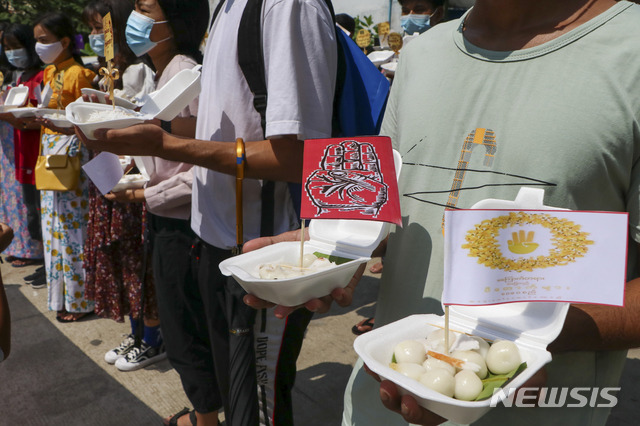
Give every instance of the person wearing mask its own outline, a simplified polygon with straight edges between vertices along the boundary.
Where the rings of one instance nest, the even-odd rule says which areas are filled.
[[[9,250],[11,265],[17,267],[37,264],[42,265],[43,254],[39,204],[39,194],[35,187],[34,169],[39,149],[40,126],[32,121],[27,121],[17,118],[7,111],[0,114],[1,119],[12,133],[3,138],[3,152],[8,156],[13,151],[13,167],[3,165],[3,191],[5,218],[16,230],[14,240]],[[43,73],[41,68],[42,64],[35,51],[35,44],[32,28],[22,24],[11,24],[5,29],[2,39],[2,46],[8,61],[16,70],[16,86],[23,85],[29,89],[27,106],[37,106],[37,94],[42,88]],[[38,267],[35,273],[24,278],[35,288],[43,288],[46,284],[43,267]],[[4,143],[12,140],[13,146]],[[11,175],[10,170],[15,170],[15,174]]]
[[[87,298],[85,292],[85,271],[83,267],[84,247],[88,217],[88,179],[82,170],[76,190],[60,191],[41,191],[41,206],[43,239],[45,250],[45,264],[47,276],[48,298],[48,309],[57,311],[56,319],[61,322],[71,322],[80,320],[93,312],[93,301]],[[90,88],[95,73],[81,65],[74,43],[75,30],[69,17],[61,12],[50,12],[37,19],[33,29],[36,42],[36,51],[42,62],[48,65],[44,71],[43,84],[52,86],[52,95],[48,107],[55,109],[60,105],[64,107],[80,97],[82,88]],[[41,141],[42,155],[67,153],[71,156],[80,155],[82,165],[88,161],[88,150],[73,133],[73,129],[58,128],[47,120],[37,119],[43,126]],[[57,79],[62,85],[54,84]]]
[[[95,302],[94,312],[99,316],[121,322],[128,316],[132,330],[118,346],[106,352],[104,358],[107,363],[114,364],[134,347],[136,339],[150,342],[159,349],[159,324],[156,300],[150,261],[146,260],[147,255],[143,239],[143,204],[111,201],[112,194],[102,195],[94,184],[89,185],[89,215],[84,264],[86,272],[86,282],[87,296]],[[155,90],[154,71],[143,62],[137,59],[126,43],[125,32],[127,19],[134,8],[134,0],[93,0],[83,9],[83,19],[90,28],[89,41],[92,48],[99,58],[99,64],[105,67],[103,19],[110,12],[114,33],[114,65],[122,77],[115,81],[115,95],[133,101]],[[164,352],[159,350],[157,355],[135,364],[136,369],[164,359]],[[104,79],[100,80],[98,75],[93,82],[103,90],[107,90]],[[90,157],[95,157],[98,153],[91,150]]]
[[[233,255],[232,248],[236,247],[235,208],[236,138],[244,138],[246,147],[246,165],[244,185],[244,241],[261,234],[262,193],[263,181],[274,181],[274,229],[278,232],[299,227],[286,182],[301,182],[303,139],[330,137],[337,62],[336,28],[325,0],[265,0],[260,18],[268,95],[265,129],[253,104],[253,96],[238,64],[238,27],[248,1],[223,2],[207,39],[203,65],[196,139],[176,137],[149,123],[124,129],[96,132],[97,141],[86,141],[92,148],[130,155],[152,155],[195,164],[191,226],[197,237],[190,241],[192,248],[189,258],[165,257],[163,265],[182,263],[184,286],[195,305],[190,321],[183,326],[183,332],[192,342],[183,350],[192,356],[190,368],[206,377],[215,377],[224,406],[225,420],[229,425],[262,424],[293,425],[291,391],[295,377],[295,362],[300,350],[305,329],[311,318],[310,311],[299,310],[284,322],[265,310],[257,312],[243,303],[244,290],[232,279],[221,275],[218,264]],[[209,394],[204,414],[194,403],[198,425],[216,424],[211,415],[215,402]],[[177,419],[180,424],[188,421],[187,414]]]
[[[444,0],[398,0],[401,6],[401,18],[400,16],[401,25],[406,35],[421,34],[443,20],[444,16]]]

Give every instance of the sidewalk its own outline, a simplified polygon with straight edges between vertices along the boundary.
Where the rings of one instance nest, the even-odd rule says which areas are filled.
[[[0,426],[72,426],[161,425],[163,417],[190,406],[182,390],[178,376],[166,360],[135,372],[121,372],[103,361],[104,353],[118,344],[130,325],[95,317],[78,323],[62,324],[55,321],[55,314],[46,308],[47,288],[35,290],[24,284],[22,277],[33,272],[35,267],[13,268],[6,263],[1,265],[3,277],[11,308],[13,327],[12,353],[9,359],[0,365]],[[374,315],[379,279],[367,272],[359,286],[353,306],[349,308],[334,307],[329,313],[316,316],[310,324],[298,363],[298,373],[294,395],[295,419],[298,426],[325,426],[340,425],[343,391],[356,358],[352,345],[355,338],[350,328],[360,320]],[[640,414],[640,350],[632,351],[625,370],[619,404],[607,426],[637,425]]]

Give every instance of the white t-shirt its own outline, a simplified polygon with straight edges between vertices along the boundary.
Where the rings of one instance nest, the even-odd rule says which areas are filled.
[[[266,0],[262,6],[263,44],[268,96],[266,137],[295,134],[300,140],[330,136],[337,53],[334,27],[330,13],[323,0]],[[237,41],[239,24],[247,0],[229,0],[222,9],[209,36],[205,53],[196,137],[202,140],[234,142],[239,137],[247,141],[264,140],[259,115],[253,107],[253,97],[238,64]],[[203,240],[217,247],[227,249],[235,246],[235,176],[222,174],[200,167],[194,167],[194,178],[192,213],[192,228]],[[261,192],[261,180],[244,179],[244,241],[258,237],[260,232]],[[297,224],[286,184],[281,182],[276,184],[274,233],[279,233],[294,228]]]

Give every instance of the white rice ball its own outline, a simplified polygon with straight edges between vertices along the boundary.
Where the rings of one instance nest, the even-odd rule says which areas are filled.
[[[475,373],[470,370],[462,370],[455,375],[455,389],[454,394],[455,398],[460,400],[471,401],[476,399],[483,389],[483,385],[481,380]]]
[[[435,369],[425,373],[420,377],[419,382],[427,387],[447,396],[452,397],[454,396],[455,388],[455,378],[449,371],[442,369]]]
[[[502,340],[496,342],[490,346],[486,358],[486,363],[489,370],[495,374],[505,374],[517,368],[522,362],[518,348],[512,341]]]
[[[439,368],[449,371],[453,376],[456,372],[456,368],[452,365],[446,362],[433,357],[428,356],[422,365],[426,371],[430,371]]]
[[[462,368],[465,369],[471,369],[480,379],[484,379],[487,375],[488,371],[487,366],[484,359],[478,352],[472,351],[456,351],[451,354],[452,358],[453,357],[464,361],[471,364]]]
[[[405,376],[418,381],[420,377],[426,372],[425,368],[421,365],[412,363],[398,363],[393,365],[392,364],[392,368]]]
[[[426,351],[423,343],[416,340],[406,340],[397,344],[394,350],[395,359],[397,363],[407,363],[422,364],[426,358]]]

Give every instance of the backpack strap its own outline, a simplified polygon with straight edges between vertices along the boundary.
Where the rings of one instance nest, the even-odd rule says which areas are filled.
[[[248,0],[240,24],[238,34],[238,62],[250,89],[254,96],[253,103],[255,109],[260,115],[263,137],[266,137],[266,110],[268,101],[262,40],[262,8],[263,0]],[[262,193],[261,236],[268,236],[273,235],[274,227],[274,209],[275,205],[274,196],[275,183],[270,181],[263,181]],[[300,200],[301,184],[289,183],[289,191],[292,198],[297,215],[300,216]],[[325,0],[331,14],[333,22],[335,23],[335,15],[331,0]]]

